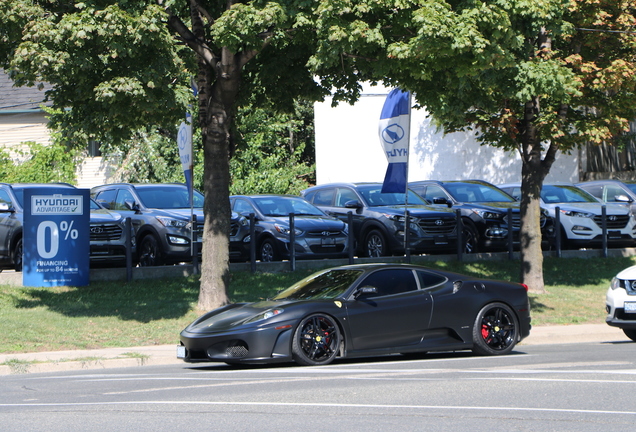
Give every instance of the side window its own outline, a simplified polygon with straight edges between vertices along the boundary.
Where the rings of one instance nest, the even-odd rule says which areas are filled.
[[[251,213],[256,213],[251,205],[251,204],[246,201],[242,199],[237,199],[234,204],[234,206],[233,210],[236,212],[240,214],[247,215]]]
[[[338,207],[344,207],[347,202],[354,200],[359,200],[359,199],[355,192],[349,189],[345,188],[339,188],[337,193],[336,204],[334,204]]]
[[[377,297],[398,294],[418,290],[417,285],[412,271],[407,269],[389,269],[377,271],[367,276],[360,286],[371,286],[377,288],[377,294],[366,295],[366,297]]]
[[[107,190],[99,192],[94,198],[97,202],[106,206],[110,209],[114,209],[115,205],[115,201],[117,190],[113,189],[111,190]]]
[[[12,206],[12,202],[8,193],[4,190],[0,190],[0,203],[5,204],[10,207]]]
[[[616,197],[620,195],[627,195],[623,189],[612,185],[608,185],[605,190],[606,196],[606,201],[609,202],[617,202]]]
[[[333,198],[335,190],[336,189],[331,188],[327,189],[323,189],[316,191],[315,195],[313,199],[313,204],[317,206],[331,206],[333,202]]]
[[[587,186],[585,184],[582,188],[592,195],[598,199],[602,200],[603,198],[603,188],[600,186],[595,185],[591,186]]]
[[[420,288],[424,289],[436,286],[446,281],[445,277],[437,274],[424,271],[417,271],[417,275],[420,283]]]
[[[124,189],[120,189],[118,192],[116,200],[113,207],[111,208],[114,210],[121,210],[125,211],[130,210],[125,204],[126,199],[127,200],[134,201],[134,197],[133,196],[129,191]]]
[[[429,202],[433,202],[433,199],[436,198],[442,197],[443,198],[447,198],[447,196],[443,189],[437,186],[432,185],[428,185],[426,189],[425,194],[423,195]]]

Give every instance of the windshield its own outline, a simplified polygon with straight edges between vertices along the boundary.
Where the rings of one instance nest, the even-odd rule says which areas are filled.
[[[298,282],[277,295],[273,300],[299,300],[330,299],[342,296],[347,290],[360,276],[364,272],[361,270],[350,270],[341,269],[337,270],[328,270],[324,272],[314,274]]]
[[[138,194],[144,206],[148,208],[165,209],[169,209],[190,208],[188,190],[186,186],[168,186],[154,185],[150,187],[137,187]],[[193,193],[194,208],[203,208],[204,197],[201,193],[195,190]]]
[[[600,203],[594,197],[585,191],[575,187],[567,186],[561,186],[543,185],[541,192],[541,197],[545,203],[582,203],[580,202]]]
[[[314,216],[327,216],[322,211],[308,202],[301,198],[287,197],[280,197],[264,196],[262,197],[254,197],[254,201],[256,205],[263,214],[267,216],[273,217],[288,216],[291,212],[295,215]]]
[[[448,192],[456,201],[461,202],[479,203],[480,202],[516,202],[513,198],[501,190],[493,186],[485,184],[477,183],[449,182],[444,184]]]
[[[361,186],[358,188],[360,193],[367,202],[369,206],[396,206],[405,205],[405,193],[381,193],[382,185],[374,185],[372,186]],[[413,191],[409,190],[408,193],[408,205],[425,205],[429,204]]]

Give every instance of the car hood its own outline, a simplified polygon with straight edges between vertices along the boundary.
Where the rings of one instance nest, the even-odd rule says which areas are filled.
[[[553,216],[554,214],[555,208],[558,207],[562,210],[567,211],[576,211],[592,213],[596,215],[602,215],[602,203],[553,203],[547,204],[543,203],[542,206],[550,211]],[[629,210],[627,206],[606,206],[606,215],[629,215]]]
[[[283,309],[301,301],[272,301],[268,300],[254,303],[243,303],[231,304],[212,311],[205,314],[196,320],[187,327],[185,331],[193,333],[205,333],[231,330],[241,325],[250,324],[245,322],[269,310],[279,309]],[[290,314],[283,313],[267,320],[267,322],[285,320],[289,318]],[[255,322],[258,323],[265,322],[265,320]]]
[[[420,205],[408,205],[406,207],[412,217],[424,217],[445,216],[454,215],[454,210],[447,208],[430,206]],[[369,210],[376,212],[404,216],[405,212],[405,205],[400,205],[398,206],[381,206],[369,207]]]
[[[90,223],[116,223],[122,220],[122,217],[119,213],[111,212],[105,209],[100,209],[98,210],[90,210]]]
[[[345,226],[344,222],[338,219],[325,216],[319,216],[295,215],[294,220],[295,227],[303,231],[322,230],[343,230]],[[289,216],[283,217],[271,217],[272,220],[284,224],[289,224]]]
[[[487,211],[507,211],[510,207],[513,211],[518,212],[520,208],[520,204],[517,202],[496,202],[480,203],[462,202],[455,206],[458,207],[474,209],[481,209]]]
[[[619,272],[616,276],[616,278],[623,280],[636,280],[636,266],[631,266]]]
[[[178,209],[153,209],[154,214],[160,216],[161,215],[174,218],[181,219],[189,220],[191,215],[191,210],[188,208]],[[195,208],[193,213],[197,216],[197,220],[201,223],[204,219],[204,215],[202,209]]]

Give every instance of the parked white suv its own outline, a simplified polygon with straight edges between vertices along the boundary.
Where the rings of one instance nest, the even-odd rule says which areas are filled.
[[[541,206],[549,211],[551,216],[555,219],[556,207],[560,209],[560,219],[562,244],[563,248],[599,248],[602,244],[602,203],[587,192],[573,185],[559,184],[544,184],[541,191]],[[612,205],[606,207],[607,242],[609,247],[632,247],[636,242],[636,220],[629,205]],[[520,184],[512,184],[500,185],[499,187],[517,199],[520,195]]]
[[[609,288],[606,294],[606,308],[607,314],[606,321],[608,325],[622,329],[626,336],[635,341],[636,341],[636,266],[632,266],[619,272],[612,280]]]

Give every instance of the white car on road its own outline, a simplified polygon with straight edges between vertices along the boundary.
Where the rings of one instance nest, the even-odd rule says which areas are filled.
[[[606,310],[608,314],[606,318],[607,324],[611,326],[621,328],[628,338],[636,341],[636,266],[632,266],[619,272],[612,280],[606,295]]]

